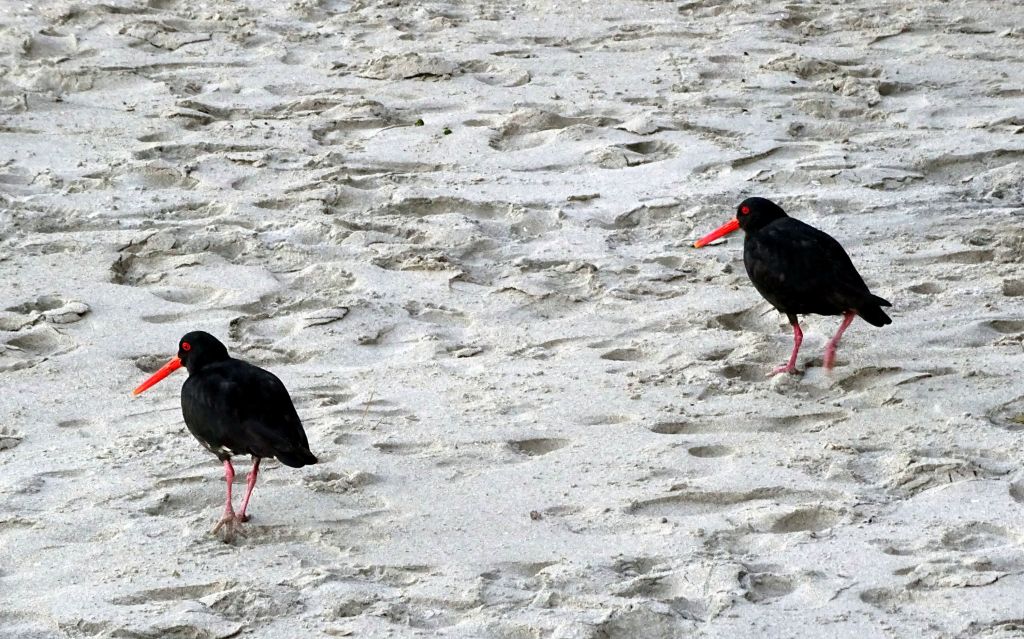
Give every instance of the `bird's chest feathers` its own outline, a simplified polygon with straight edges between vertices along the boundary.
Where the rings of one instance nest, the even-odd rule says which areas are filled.
[[[239,418],[235,411],[220,411],[200,393],[194,388],[187,390],[192,392],[183,392],[182,410],[185,423],[191,434],[206,448],[221,459],[225,459],[233,455],[245,454],[245,451],[237,450],[236,434],[232,432],[239,422]]]

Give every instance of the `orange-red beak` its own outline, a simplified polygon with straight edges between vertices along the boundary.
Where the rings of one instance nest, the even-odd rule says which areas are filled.
[[[740,227],[738,219],[734,218],[710,233],[702,237],[695,242],[693,246],[696,248],[700,248],[732,232],[736,231]]]
[[[176,356],[168,362],[140,385],[133,391],[133,395],[138,395],[151,387],[160,381],[182,366],[181,359]]]

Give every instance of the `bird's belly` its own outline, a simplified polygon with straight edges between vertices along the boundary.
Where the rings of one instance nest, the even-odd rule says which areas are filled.
[[[189,431],[201,445],[222,460],[228,459],[233,456],[246,454],[245,451],[234,450],[229,446],[224,443],[213,438],[204,436],[205,433],[199,432],[186,422]]]
[[[229,457],[240,454],[224,446],[216,446],[209,444],[204,445],[212,452],[219,457]]]
[[[203,446],[215,455],[220,459],[227,459],[235,455],[244,454],[244,453],[230,449],[230,448],[221,444],[214,444],[197,438]]]
[[[798,285],[781,284],[773,281],[771,286],[766,286],[752,277],[752,283],[765,300],[782,313],[794,315],[814,314],[825,315],[841,315],[844,311],[835,307],[825,299],[816,291],[804,289]]]

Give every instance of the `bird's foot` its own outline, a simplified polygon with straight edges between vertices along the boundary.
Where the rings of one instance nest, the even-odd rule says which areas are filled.
[[[768,377],[772,377],[776,375],[781,373],[790,374],[800,374],[795,365],[789,364],[785,364],[777,367],[771,371],[768,375]]]
[[[225,543],[230,543],[234,541],[237,536],[246,536],[247,534],[242,524],[249,519],[247,517],[243,518],[232,512],[226,512],[210,532],[215,535],[222,531],[222,537]]]

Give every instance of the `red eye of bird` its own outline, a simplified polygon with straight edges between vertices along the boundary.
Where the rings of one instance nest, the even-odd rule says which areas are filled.
[[[748,206],[742,206],[740,210],[741,214],[746,215],[750,213],[750,207]]]
[[[181,345],[181,349],[186,352],[190,351],[191,347],[191,345],[187,342],[183,342]]]

